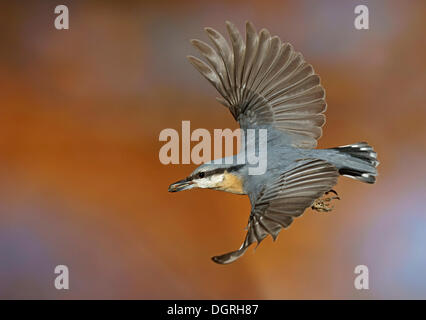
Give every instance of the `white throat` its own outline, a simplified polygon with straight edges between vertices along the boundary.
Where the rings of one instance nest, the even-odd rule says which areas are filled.
[[[214,188],[224,180],[224,175],[223,173],[221,174],[214,174],[214,175],[199,179],[196,179],[195,181],[196,185],[200,188]]]

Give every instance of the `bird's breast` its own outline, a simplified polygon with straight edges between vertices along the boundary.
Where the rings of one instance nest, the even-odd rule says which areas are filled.
[[[238,176],[227,172],[224,173],[224,178],[221,182],[216,185],[216,189],[223,191],[224,191],[237,194],[246,194],[243,187],[243,183],[242,178]]]

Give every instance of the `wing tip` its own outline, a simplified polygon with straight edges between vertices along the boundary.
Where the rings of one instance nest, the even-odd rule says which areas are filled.
[[[209,37],[217,38],[219,34],[220,33],[211,27],[205,27],[204,29],[206,33],[207,33]]]
[[[187,55],[186,57],[188,61],[192,64],[197,64],[197,63],[202,60],[200,60],[194,56],[190,55]]]
[[[227,20],[225,22],[226,26],[234,26],[234,25],[231,21]]]
[[[245,26],[246,24],[246,28],[247,34],[250,30],[250,33],[256,33],[256,30],[254,25],[251,21],[247,20],[246,19]]]
[[[263,35],[267,38],[271,38],[271,36],[269,30],[265,28],[262,28],[259,33],[259,35],[263,36],[261,35]]]

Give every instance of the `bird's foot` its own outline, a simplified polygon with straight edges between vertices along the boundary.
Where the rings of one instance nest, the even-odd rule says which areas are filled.
[[[316,199],[311,208],[319,212],[329,212],[333,210],[335,206],[331,205],[331,201],[335,199],[340,200],[340,198],[335,190],[330,190],[330,191],[325,193],[325,194],[322,198]],[[328,197],[324,197],[330,193],[333,193],[337,196]]]

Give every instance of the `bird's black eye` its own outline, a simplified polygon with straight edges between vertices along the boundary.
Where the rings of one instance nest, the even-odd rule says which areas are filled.
[[[199,172],[198,175],[199,178],[204,178],[205,177],[205,173],[203,172]]]

